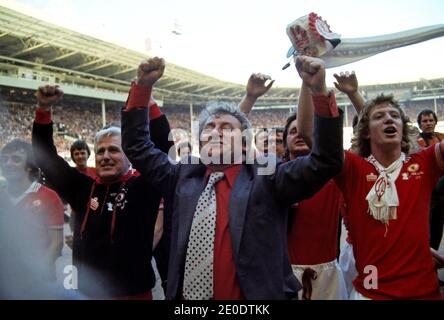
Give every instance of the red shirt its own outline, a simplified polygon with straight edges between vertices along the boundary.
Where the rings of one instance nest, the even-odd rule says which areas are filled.
[[[229,227],[229,201],[232,188],[238,176],[241,169],[241,165],[234,165],[224,170],[225,177],[215,184],[217,206],[216,217],[216,224],[214,248],[213,290],[215,300],[236,300],[245,299],[242,293],[236,272],[236,268],[233,257],[231,234]],[[211,173],[208,169],[207,171],[208,175]]]
[[[396,220],[389,220],[388,230],[385,238],[386,226],[382,223],[374,219],[368,212],[368,203],[365,198],[373,185],[378,174],[374,166],[361,157],[350,152],[345,152],[345,163],[342,173],[334,179],[342,191],[348,207],[348,224],[350,235],[353,240],[353,248],[358,275],[353,284],[357,291],[372,299],[441,299],[438,281],[429,246],[429,213],[430,195],[444,168],[439,149],[435,153],[435,147],[431,147],[420,152],[408,156],[395,183],[399,199],[399,205]],[[363,284],[368,282],[373,272],[368,271],[364,273],[365,266],[375,266],[377,270],[377,288],[371,289],[366,289]]]
[[[339,190],[333,181],[329,181],[322,189],[309,199],[300,202],[294,205],[291,229],[288,236],[288,243],[290,262],[295,265],[314,265],[332,261],[337,257],[338,249],[338,234],[339,216],[343,203],[343,199]]]
[[[48,233],[48,229],[63,229],[64,219],[64,207],[62,202],[56,192],[38,183],[33,183],[24,196],[17,204],[16,207],[20,209],[26,216],[26,223],[29,223],[30,227],[34,230],[37,237],[36,241],[39,241],[43,248],[47,248],[50,241]]]

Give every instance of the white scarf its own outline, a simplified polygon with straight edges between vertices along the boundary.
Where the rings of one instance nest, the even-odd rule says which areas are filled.
[[[399,205],[399,200],[396,187],[395,182],[401,170],[403,163],[406,158],[405,154],[401,152],[401,156],[388,167],[384,168],[371,154],[366,160],[375,166],[379,174],[378,178],[366,197],[369,205],[369,214],[375,219],[380,221],[386,225],[386,232],[384,236],[387,234],[387,227],[389,223],[389,220],[397,220],[397,208]]]

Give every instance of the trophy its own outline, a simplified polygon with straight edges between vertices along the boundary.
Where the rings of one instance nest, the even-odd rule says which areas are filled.
[[[312,12],[295,20],[287,26],[286,31],[292,45],[287,53],[287,58],[292,58],[298,55],[305,55],[318,57],[324,60],[327,68],[332,68],[358,61],[366,58],[389,50],[414,44],[439,37],[444,36],[444,24],[421,27],[390,34],[370,37],[356,38],[341,38],[340,34],[333,32],[327,22],[315,13]],[[290,66],[291,60],[282,69],[284,70]]]

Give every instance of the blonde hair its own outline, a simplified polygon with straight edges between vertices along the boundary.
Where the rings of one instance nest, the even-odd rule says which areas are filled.
[[[370,112],[377,106],[386,103],[388,103],[399,111],[403,125],[403,131],[401,145],[402,152],[408,154],[410,149],[411,143],[410,137],[412,134],[412,130],[410,126],[410,121],[396,99],[395,101],[393,95],[388,95],[380,94],[374,99],[367,101],[359,116],[359,120],[352,140],[352,149],[356,151],[361,157],[367,157],[371,154],[369,134],[369,121]]]

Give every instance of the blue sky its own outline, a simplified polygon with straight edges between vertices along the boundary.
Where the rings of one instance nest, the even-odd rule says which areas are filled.
[[[0,0],[0,5],[9,4],[26,13],[36,15],[50,22],[152,55],[161,55],[168,61],[205,73],[223,80],[244,84],[252,72],[262,72],[270,74],[276,81],[275,86],[300,86],[300,81],[293,67],[281,72],[281,68],[287,61],[285,55],[290,43],[285,31],[286,26],[295,19],[314,11],[327,20],[333,31],[341,34],[343,38],[365,37],[391,33],[422,26],[444,23],[444,1],[411,0],[395,1],[298,1],[276,0],[272,1],[228,0],[221,1],[207,0],[145,0],[141,1],[131,0],[122,1],[104,0]],[[431,79],[444,77],[444,64],[442,56],[444,48],[444,37],[419,44],[387,52],[356,63],[329,70],[327,79],[328,85],[332,85],[334,72],[355,70],[361,84],[368,84],[413,81],[422,78]],[[145,45],[145,38],[151,38],[152,49],[147,51]],[[172,34],[175,24],[180,26],[181,35]]]

